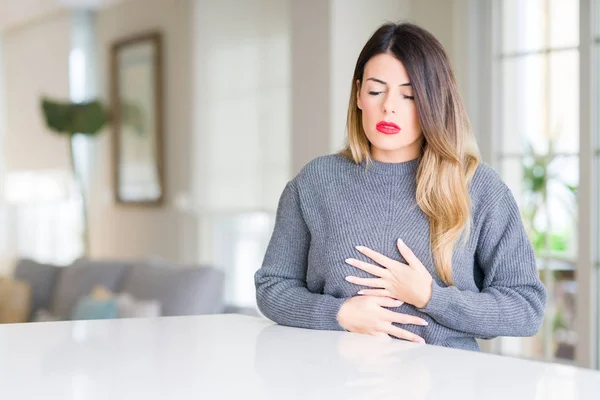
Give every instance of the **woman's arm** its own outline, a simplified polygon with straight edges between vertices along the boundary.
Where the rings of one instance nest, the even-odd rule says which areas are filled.
[[[304,219],[299,205],[297,189],[293,180],[286,185],[279,202],[274,231],[267,249],[262,266],[255,274],[256,298],[259,309],[268,318],[279,324],[303,328],[329,330],[343,330],[337,319],[337,315],[343,303],[348,299],[310,292],[307,288],[306,281],[306,275],[310,242],[310,233]]]
[[[433,281],[431,298],[427,305],[420,310],[428,314],[442,325],[479,337],[488,338],[499,336],[531,336],[536,334],[542,323],[546,301],[546,291],[539,278],[533,249],[524,229],[519,209],[508,187],[503,195],[487,213],[482,216],[483,220],[475,255],[477,263],[485,275],[481,292],[462,291],[454,287],[442,287]]]

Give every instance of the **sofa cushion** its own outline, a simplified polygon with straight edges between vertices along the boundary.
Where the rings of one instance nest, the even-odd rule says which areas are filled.
[[[17,262],[14,273],[15,279],[27,282],[31,289],[31,311],[28,319],[31,320],[32,316],[40,309],[48,309],[51,304],[52,295],[59,272],[62,268],[54,265],[39,263],[29,259],[22,259]]]
[[[109,290],[113,292],[119,291],[125,272],[132,265],[128,262],[106,261],[98,261],[87,259],[79,259],[70,266],[63,268],[57,281],[52,300],[52,306],[50,310],[52,314],[61,318],[68,319],[76,304],[79,299],[91,293],[95,286],[101,285]]]
[[[201,266],[184,267],[160,261],[151,261],[137,264],[132,267],[124,281],[122,292],[127,293],[138,299],[145,300],[159,300],[163,316],[195,315],[219,313],[223,311],[223,299],[224,273],[216,268]]]

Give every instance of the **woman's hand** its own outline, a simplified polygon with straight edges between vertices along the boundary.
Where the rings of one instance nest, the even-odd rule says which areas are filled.
[[[357,293],[362,295],[381,296],[396,299],[422,309],[429,303],[432,293],[432,276],[403,241],[399,239],[397,243],[399,251],[409,265],[391,259],[368,248],[357,246],[357,250],[381,266],[374,265],[354,259],[346,259],[347,263],[377,277],[378,278],[361,278],[349,275],[346,280],[352,283],[371,288],[361,290]]]
[[[386,307],[397,307],[402,303],[389,297],[373,296],[356,296],[351,298],[343,304],[338,313],[338,321],[343,328],[348,331],[376,336],[391,336],[419,343],[425,343],[423,338],[408,331],[393,325],[393,323],[406,324],[411,324],[424,326],[428,324],[425,320],[414,316],[399,313],[386,309]]]

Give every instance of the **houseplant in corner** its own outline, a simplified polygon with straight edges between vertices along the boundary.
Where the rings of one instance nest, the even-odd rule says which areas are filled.
[[[89,238],[88,215],[87,197],[85,191],[83,178],[75,162],[75,154],[74,139],[75,135],[81,135],[94,136],[99,133],[102,128],[108,121],[108,115],[101,102],[97,100],[81,103],[59,102],[45,98],[42,98],[41,105],[47,127],[54,132],[66,136],[69,142],[69,146],[70,162],[75,183],[76,189],[82,201],[82,214],[83,224],[82,239],[84,255],[88,255],[89,251]]]

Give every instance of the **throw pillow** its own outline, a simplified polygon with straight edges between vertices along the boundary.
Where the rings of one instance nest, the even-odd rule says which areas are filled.
[[[79,299],[76,304],[71,314],[71,320],[83,320],[106,319],[113,319],[118,317],[118,310],[117,301],[109,290],[101,286],[96,286],[90,295]]]

